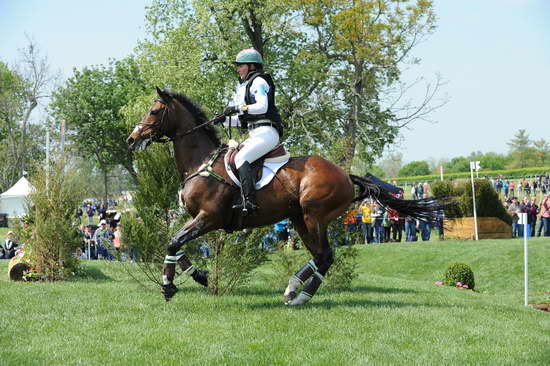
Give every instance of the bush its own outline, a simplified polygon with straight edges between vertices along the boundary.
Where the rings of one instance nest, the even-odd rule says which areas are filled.
[[[447,216],[452,217],[469,217],[473,216],[473,206],[471,180],[462,180],[457,182],[440,181],[433,184],[432,189],[435,198],[440,198],[455,197],[457,202],[456,207],[451,207],[450,211],[446,211]],[[484,179],[476,179],[474,182],[476,197],[476,212],[478,217],[495,217],[499,218],[508,224],[512,224],[512,219],[504,207],[497,193],[488,180]]]
[[[507,179],[530,177],[532,177],[545,174],[550,171],[550,167],[535,167],[533,168],[512,169],[504,170],[498,170],[484,171],[480,172],[480,175],[490,177],[504,176]],[[417,176],[399,177],[391,178],[391,180],[395,180],[399,183],[405,184],[408,183],[412,183],[420,181],[424,181],[433,182],[440,179],[440,174],[436,175],[429,175]],[[470,172],[463,172],[461,173],[445,173],[444,178],[448,180],[464,178],[470,178]]]
[[[81,184],[78,184],[78,172],[65,165],[64,159],[60,158],[51,163],[49,169],[37,165],[36,172],[29,180],[34,189],[29,196],[28,209],[27,207],[28,216],[24,226],[17,229],[19,238],[24,245],[25,259],[32,267],[36,278],[52,281],[64,279],[76,273],[79,268],[79,261],[74,254],[77,247],[81,245],[82,238],[75,217],[76,209],[84,196]]]
[[[211,256],[206,264],[209,271],[209,279],[208,288],[213,295],[227,295],[244,286],[250,282],[254,270],[262,264],[267,261],[267,257],[268,251],[261,246],[261,239],[267,232],[269,228],[259,228],[237,233],[229,234],[222,231],[210,233],[204,238],[210,243],[211,252]]]
[[[180,215],[175,223],[172,214],[178,209],[178,200],[179,178],[170,146],[166,145],[152,145],[148,150],[136,153],[135,160],[138,173],[138,184],[133,196],[133,200],[136,214],[126,214],[122,216],[121,224],[123,245],[129,249],[136,258],[139,269],[152,281],[160,285],[163,262],[170,239],[188,216]],[[134,266],[126,268],[130,272]]]
[[[443,283],[448,286],[455,286],[457,282],[467,285],[470,289],[474,289],[475,285],[474,276],[473,272],[469,266],[463,263],[451,263],[448,267],[445,273]]]
[[[357,246],[353,245],[340,246],[345,242],[345,232],[341,224],[342,216],[332,222],[329,226],[329,241],[334,253],[334,262],[326,275],[326,280],[320,290],[325,287],[329,289],[346,289],[350,288],[353,280],[358,277],[357,271],[358,253]],[[289,278],[291,276],[312,258],[308,250],[288,250],[283,247],[287,243],[282,243],[272,255],[271,259],[276,277],[274,282],[278,286],[286,286]],[[294,239],[298,241],[297,246],[301,248],[306,248],[297,234]]]
[[[349,246],[342,246],[334,248],[334,255],[335,257],[334,262],[327,274],[328,281],[326,283],[328,289],[350,289],[353,280],[358,277],[356,269],[357,268],[358,250],[354,244]]]

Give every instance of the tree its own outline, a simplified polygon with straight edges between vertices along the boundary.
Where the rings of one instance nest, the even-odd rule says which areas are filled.
[[[500,170],[505,169],[509,161],[508,157],[504,155],[491,152],[479,156],[480,165],[483,170]]]
[[[46,57],[42,55],[39,49],[33,40],[27,37],[28,43],[25,47],[19,50],[20,54],[17,66],[12,68],[5,63],[0,62],[0,135],[2,160],[4,164],[0,165],[0,186],[3,190],[17,181],[26,170],[33,170],[27,162],[43,159],[43,147],[41,143],[43,134],[43,127],[31,123],[31,116],[36,107],[44,100],[48,98],[50,88],[57,79],[57,75],[51,72]]]
[[[381,161],[379,165],[384,171],[386,177],[398,177],[399,172],[403,165],[403,154],[400,152],[396,152],[392,153],[388,153],[386,158]]]
[[[340,139],[345,139],[346,155],[342,163],[348,170],[359,146],[359,151],[369,151],[361,157],[370,160],[381,153],[385,146],[393,142],[400,128],[419,118],[424,118],[435,107],[429,103],[440,85],[439,80],[433,88],[428,86],[426,98],[416,107],[409,104],[397,106],[407,88],[399,83],[400,75],[400,65],[408,59],[410,52],[423,38],[434,30],[435,18],[430,1],[418,1],[414,4],[407,4],[403,1],[383,0],[318,1],[301,0],[286,2],[299,12],[311,35],[312,42],[320,52],[316,52],[330,61],[331,82],[338,91],[336,102],[342,107],[339,122]],[[399,89],[397,97],[392,100],[390,91],[394,88]]]
[[[545,166],[550,160],[550,144],[545,140],[541,138],[541,139],[533,141],[533,145],[536,150],[537,161],[537,165],[540,166]]]
[[[452,159],[447,163],[444,166],[444,168],[446,173],[451,173],[468,172],[470,168],[469,162],[472,161],[465,157],[456,157]]]
[[[158,0],[150,7],[147,17],[152,40],[142,43],[138,51],[143,69],[151,83],[167,85],[200,101],[210,112],[219,111],[228,99],[228,91],[233,90],[226,80],[234,80],[235,74],[230,62],[238,51],[244,47],[254,46],[263,54],[267,69],[274,73],[277,84],[278,103],[283,119],[292,132],[286,135],[286,144],[294,154],[318,153],[332,158],[349,170],[357,151],[362,159],[370,164],[396,136],[399,129],[416,119],[425,117],[433,107],[430,102],[439,84],[429,90],[427,98],[415,108],[409,104],[399,104],[406,88],[399,83],[399,66],[407,60],[411,49],[426,35],[433,30],[434,17],[430,1],[420,1],[413,5],[402,6],[402,1],[362,1],[318,2],[278,0],[263,2],[255,0],[208,0],[190,3],[173,0]],[[325,141],[334,141],[328,147]]]
[[[510,152],[523,151],[527,149],[531,144],[531,142],[529,138],[529,136],[524,129],[520,129],[514,136],[514,138],[510,140],[511,141],[507,143],[510,148]]]
[[[431,172],[428,163],[425,161],[412,161],[402,167],[399,171],[399,177],[410,176],[416,176],[427,175],[431,174]]]
[[[108,196],[108,172],[115,167],[121,166],[129,172],[132,177],[136,177],[133,165],[133,154],[127,147],[125,140],[128,134],[128,128],[120,109],[139,96],[147,92],[141,73],[133,58],[129,57],[120,61],[113,61],[107,66],[98,66],[75,70],[74,75],[60,88],[56,91],[51,106],[53,113],[57,118],[66,120],[67,129],[73,142],[76,153],[85,158],[91,159],[96,162],[103,173],[105,192]]]

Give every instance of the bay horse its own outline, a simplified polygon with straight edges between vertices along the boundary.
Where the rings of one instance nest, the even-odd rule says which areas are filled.
[[[309,301],[315,294],[334,260],[333,251],[327,237],[327,228],[329,223],[344,213],[353,202],[370,196],[384,206],[396,209],[403,215],[409,215],[425,221],[433,219],[441,205],[435,201],[423,200],[404,200],[395,198],[380,181],[348,174],[341,168],[319,156],[292,157],[278,172],[270,183],[257,191],[258,212],[253,216],[243,216],[232,208],[233,201],[239,194],[239,189],[231,180],[225,169],[223,156],[229,147],[222,145],[215,128],[209,122],[204,112],[184,95],[162,90],[157,87],[158,97],[128,137],[127,142],[131,149],[145,149],[149,143],[163,139],[173,142],[176,163],[183,185],[180,195],[186,210],[193,217],[175,235],[168,246],[163,268],[163,280],[161,290],[167,302],[178,290],[174,282],[176,262],[183,271],[201,285],[207,286],[209,272],[195,268],[181,249],[184,244],[210,231],[222,229],[229,231],[258,227],[275,223],[285,218],[289,219],[313,258],[291,277],[283,296],[284,303],[288,305],[301,305]],[[359,186],[359,195],[355,196],[355,185]],[[296,293],[302,285],[302,292]]]

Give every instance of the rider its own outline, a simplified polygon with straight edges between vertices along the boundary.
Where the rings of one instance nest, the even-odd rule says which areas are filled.
[[[243,146],[235,157],[235,163],[238,170],[241,187],[242,203],[232,207],[242,210],[244,215],[252,214],[258,208],[255,197],[255,180],[252,175],[251,164],[256,160],[276,147],[283,132],[281,118],[275,103],[275,86],[271,76],[263,72],[263,60],[261,55],[255,48],[247,48],[238,53],[235,60],[236,68],[240,79],[230,104],[224,111],[225,118],[224,125],[249,129],[249,137],[243,142]]]

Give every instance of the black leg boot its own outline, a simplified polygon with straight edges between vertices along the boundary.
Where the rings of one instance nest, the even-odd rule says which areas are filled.
[[[241,185],[241,189],[242,203],[237,205],[233,206],[234,209],[238,209],[242,210],[242,215],[245,216],[253,214],[258,208],[255,197],[255,185],[254,178],[252,175],[252,170],[249,162],[245,161],[242,166],[238,168],[239,178]]]

